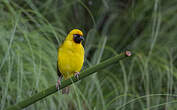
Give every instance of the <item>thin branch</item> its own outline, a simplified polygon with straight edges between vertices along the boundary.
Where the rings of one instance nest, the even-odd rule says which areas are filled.
[[[94,73],[111,65],[116,63],[121,60],[127,57],[131,56],[131,52],[129,51],[124,52],[126,53],[122,53],[119,55],[117,55],[104,61],[99,64],[93,66],[81,72],[80,76],[79,74],[79,79],[78,79],[74,77],[70,78],[72,79],[65,80],[62,82],[61,83],[62,85],[60,86],[60,90],[66,87],[67,86],[71,85],[71,84],[80,80]],[[56,85],[50,87],[49,88],[38,93],[30,97],[25,100],[18,103],[7,108],[7,110],[19,110],[24,108],[44,98],[56,92],[57,92],[57,90]]]

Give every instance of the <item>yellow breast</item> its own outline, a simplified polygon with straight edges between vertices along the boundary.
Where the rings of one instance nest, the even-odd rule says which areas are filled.
[[[58,67],[61,73],[64,77],[65,79],[69,78],[73,76],[75,72],[80,72],[81,69],[84,61],[84,49],[82,45],[83,44],[78,44],[74,43],[71,41],[65,41],[61,47],[59,48],[58,53]]]

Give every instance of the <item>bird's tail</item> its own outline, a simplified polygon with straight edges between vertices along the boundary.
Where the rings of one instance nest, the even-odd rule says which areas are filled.
[[[62,89],[62,94],[69,94],[69,88],[71,87],[68,86]]]

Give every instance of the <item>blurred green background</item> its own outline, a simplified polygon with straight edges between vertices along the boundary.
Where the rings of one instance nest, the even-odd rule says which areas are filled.
[[[85,61],[83,69],[89,67],[107,59],[126,50],[131,50],[136,53],[136,56],[129,58],[109,67],[99,71],[99,72],[84,79],[78,83],[72,85],[69,95],[63,95],[60,93],[56,93],[26,108],[25,110],[175,110],[177,107],[177,24],[177,0],[90,0],[20,0],[1,0],[0,3],[0,110],[4,110],[7,107],[23,100],[36,93],[56,84],[57,78],[56,70],[57,54],[57,49],[64,39],[69,31],[75,28],[81,29],[84,33],[86,40],[84,43],[85,51]]]

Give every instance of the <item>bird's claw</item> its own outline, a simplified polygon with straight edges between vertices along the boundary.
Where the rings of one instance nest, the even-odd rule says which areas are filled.
[[[79,78],[80,72],[76,72],[74,76],[79,80]]]
[[[126,50],[125,55],[129,57],[129,56],[133,55],[131,53],[131,51],[127,51]]]

